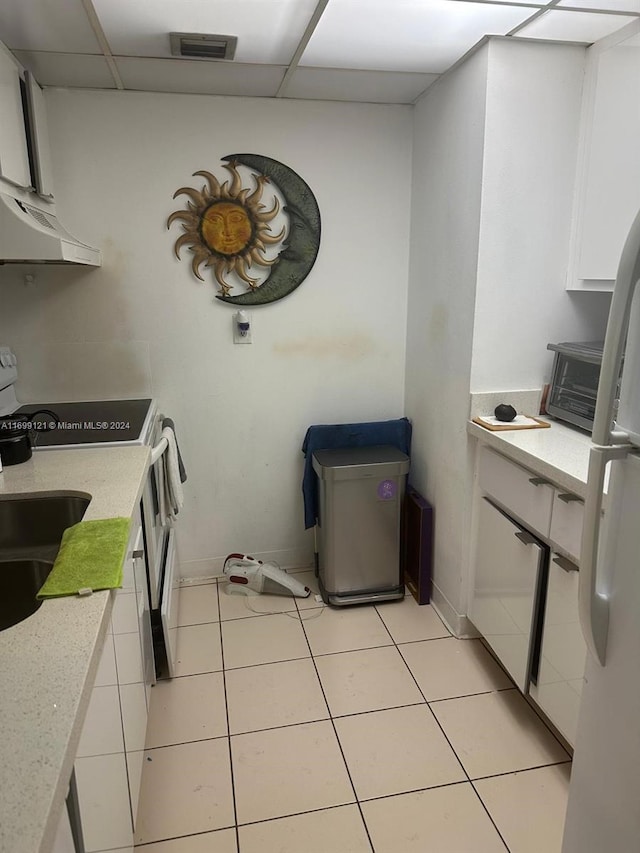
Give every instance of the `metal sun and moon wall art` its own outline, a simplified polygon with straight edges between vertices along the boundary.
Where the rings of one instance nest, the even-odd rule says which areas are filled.
[[[304,180],[295,171],[278,161],[258,154],[232,154],[221,158],[230,178],[222,183],[209,171],[196,171],[193,176],[202,176],[207,183],[200,190],[189,187],[178,188],[173,197],[185,194],[189,199],[186,209],[175,211],[168,218],[167,229],[176,221],[182,222],[183,233],[175,240],[174,251],[180,260],[180,250],[186,245],[193,254],[191,268],[194,275],[201,280],[200,266],[211,267],[219,288],[218,299],[231,304],[254,305],[270,303],[289,295],[302,283],[314,265],[319,249],[321,227],[319,210],[314,194]],[[289,221],[274,235],[270,223],[278,216],[282,206],[274,191],[269,207],[261,202],[268,186],[276,189],[285,202],[282,209]],[[247,167],[251,172],[253,186],[244,188],[239,166]],[[242,293],[231,295],[231,289],[238,287],[244,288]],[[266,268],[269,272],[261,282]]]

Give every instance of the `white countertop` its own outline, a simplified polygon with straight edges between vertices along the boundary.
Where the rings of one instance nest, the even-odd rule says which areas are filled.
[[[541,476],[545,476],[559,486],[583,498],[585,497],[591,436],[587,433],[550,419],[544,419],[550,421],[550,428],[492,431],[472,422],[468,422],[468,434]]]
[[[62,809],[112,607],[112,593],[105,591],[81,598],[77,596],[45,600],[35,614],[0,634],[0,853],[47,853],[51,850],[59,816]],[[0,475],[0,495],[72,490],[89,493],[92,498],[83,520],[132,515],[142,495],[150,452],[148,447],[126,447],[38,452],[27,462],[5,468]]]

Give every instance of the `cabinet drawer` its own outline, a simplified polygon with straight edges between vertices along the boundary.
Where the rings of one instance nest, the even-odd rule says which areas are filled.
[[[579,562],[583,524],[584,506],[583,500],[574,494],[560,490],[556,490],[554,497],[550,531],[549,537],[553,544],[570,556],[575,562]]]
[[[490,496],[513,516],[543,537],[548,537],[549,533],[554,491],[550,482],[484,446],[480,451],[479,466],[479,485],[482,492]]]

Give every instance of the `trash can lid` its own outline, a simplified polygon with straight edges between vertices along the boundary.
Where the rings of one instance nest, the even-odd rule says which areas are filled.
[[[394,446],[381,445],[375,446],[318,450],[313,453],[313,467],[317,474],[324,479],[334,477],[335,469],[354,468],[359,469],[349,472],[356,476],[363,476],[378,471],[380,466],[391,466],[392,470],[384,471],[388,474],[393,473],[399,475],[408,473],[409,467],[409,457]]]

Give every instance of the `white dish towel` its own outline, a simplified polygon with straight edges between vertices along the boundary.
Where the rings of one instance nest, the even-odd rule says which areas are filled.
[[[180,478],[177,446],[174,432],[170,427],[165,427],[162,432],[162,437],[167,440],[167,448],[162,458],[163,484],[165,510],[162,517],[175,518],[184,503],[184,495]]]

